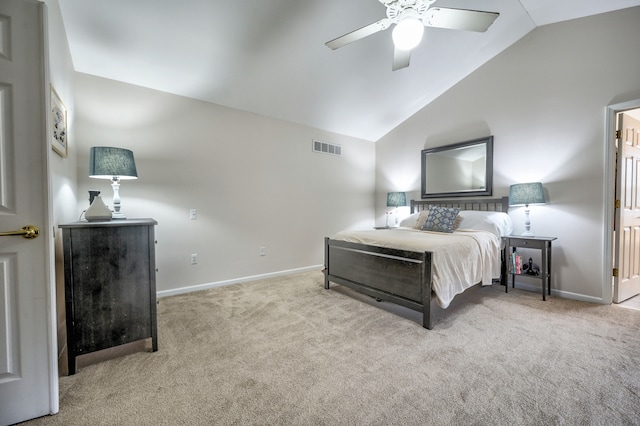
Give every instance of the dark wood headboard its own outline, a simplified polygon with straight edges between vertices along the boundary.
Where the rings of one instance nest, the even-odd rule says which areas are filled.
[[[500,198],[470,199],[425,200],[411,200],[410,205],[412,214],[427,209],[429,205],[435,205],[445,207],[456,207],[462,210],[490,211],[503,212],[507,213],[509,205],[509,198],[507,196]]]

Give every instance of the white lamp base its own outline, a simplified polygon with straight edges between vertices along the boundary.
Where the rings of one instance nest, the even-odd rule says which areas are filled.
[[[530,231],[531,222],[530,221],[530,210],[529,205],[525,205],[525,232],[522,233],[521,236],[531,236],[535,235]]]
[[[112,219],[126,219],[126,216],[119,211],[121,206],[119,193],[120,181],[118,177],[113,177],[111,185],[114,193],[113,199],[114,211],[112,214]]]

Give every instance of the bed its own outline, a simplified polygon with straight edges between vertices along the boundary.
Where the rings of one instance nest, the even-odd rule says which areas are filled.
[[[446,309],[455,296],[476,285],[488,285],[506,273],[504,260],[501,256],[501,236],[511,233],[511,223],[507,214],[508,206],[508,197],[468,200],[411,200],[411,216],[394,229],[340,232],[332,238],[325,238],[325,288],[329,290],[331,282],[345,286],[380,300],[388,301],[414,310],[422,312],[422,326],[428,329],[433,329],[432,302]],[[454,213],[456,209],[460,211],[455,218],[456,223],[445,232],[432,232],[414,228],[434,229],[424,226],[425,218],[429,219],[430,211]],[[491,222],[490,229],[485,227],[484,222]],[[430,242],[421,245],[420,239]],[[414,220],[423,222],[413,225]],[[462,251],[455,251],[462,247]]]

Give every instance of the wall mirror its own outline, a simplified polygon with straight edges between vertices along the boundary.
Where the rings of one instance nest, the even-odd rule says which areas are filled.
[[[433,198],[457,196],[477,196],[492,195],[493,159],[493,136],[422,150],[422,198]]]

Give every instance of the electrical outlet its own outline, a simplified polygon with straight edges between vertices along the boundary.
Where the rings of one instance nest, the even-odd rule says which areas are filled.
[[[195,209],[190,209],[189,216],[190,220],[196,220],[197,218],[197,210]]]
[[[262,256],[266,256],[266,247],[263,246],[259,248],[259,255]]]
[[[198,264],[198,254],[191,254],[191,264],[193,265]]]

